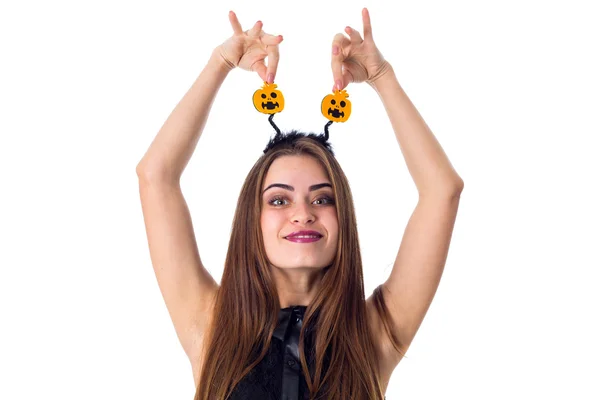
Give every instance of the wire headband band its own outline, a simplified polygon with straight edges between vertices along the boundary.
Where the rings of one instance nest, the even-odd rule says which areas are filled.
[[[284,97],[281,91],[277,89],[277,84],[264,82],[263,86],[254,92],[253,97],[253,104],[257,111],[264,114],[270,114],[268,120],[276,132],[275,137],[270,140],[263,152],[263,154],[278,144],[284,142],[291,142],[291,139],[295,139],[299,136],[303,136],[294,131],[287,134],[282,134],[280,130],[273,121],[275,114],[280,112],[284,109],[285,101]],[[345,90],[336,90],[331,94],[329,94],[324,97],[321,104],[321,113],[329,120],[324,127],[324,134],[310,134],[306,136],[314,139],[323,145],[333,156],[333,152],[329,140],[329,126],[334,122],[343,122],[347,121],[351,113],[351,103],[348,99],[349,96]]]

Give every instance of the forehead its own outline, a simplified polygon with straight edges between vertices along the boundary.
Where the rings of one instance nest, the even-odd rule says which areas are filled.
[[[317,183],[328,182],[326,171],[317,160],[309,156],[283,156],[276,159],[270,166],[265,178],[264,187],[272,183],[285,183],[290,184],[296,182],[301,185],[306,181],[306,186]]]

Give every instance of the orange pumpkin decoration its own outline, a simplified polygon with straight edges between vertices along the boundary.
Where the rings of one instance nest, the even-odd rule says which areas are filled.
[[[332,94],[325,96],[322,102],[321,107],[322,114],[329,120],[335,122],[343,122],[347,121],[351,113],[351,103],[348,99],[349,96],[345,90],[337,90]]]
[[[274,114],[282,111],[284,107],[284,97],[280,90],[276,90],[277,86],[275,83],[270,84],[265,81],[261,89],[256,90],[253,96],[253,104],[258,111],[265,114]]]

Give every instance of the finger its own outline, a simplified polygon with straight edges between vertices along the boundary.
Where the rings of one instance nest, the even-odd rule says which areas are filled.
[[[335,86],[341,89],[343,82],[343,74],[342,67],[344,59],[343,49],[349,41],[343,34],[339,33],[334,36],[334,39],[332,45],[332,57],[331,64]]]
[[[278,64],[279,60],[279,46],[267,46],[268,60],[268,65],[266,75],[267,79],[265,80],[269,83],[273,83],[277,69]]]
[[[342,84],[340,89],[337,88],[335,84],[331,91],[334,92],[337,90],[342,90],[347,87],[348,84],[354,82],[354,78],[348,70],[344,70],[342,74]]]
[[[345,29],[346,32],[350,37],[351,44],[355,44],[357,45],[362,44],[363,40],[359,32],[351,27],[347,26]]]
[[[365,40],[371,40],[373,39],[372,32],[371,22],[369,13],[367,9],[368,8],[363,8],[362,12],[363,26],[364,36]]]
[[[253,71],[257,72],[263,82],[267,82],[267,68],[264,62],[264,58],[263,60],[259,60],[253,64],[251,68],[252,68]]]
[[[239,34],[243,33],[243,31],[241,26],[237,18],[236,14],[232,11],[230,11],[229,14],[229,20],[235,34]]]
[[[272,46],[277,45],[282,42],[283,38],[282,35],[275,36],[273,35],[268,34],[264,34],[261,38],[262,43],[266,45]]]
[[[254,37],[258,37],[262,29],[263,24],[262,23],[260,20],[255,23],[255,25],[248,31],[248,35]]]

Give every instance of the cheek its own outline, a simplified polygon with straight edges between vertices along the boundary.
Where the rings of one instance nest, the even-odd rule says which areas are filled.
[[[261,227],[264,234],[270,235],[277,232],[278,228],[280,224],[280,217],[275,213],[271,213],[267,211],[262,213],[261,218]]]
[[[322,215],[321,218],[323,219],[327,226],[329,230],[331,235],[337,235],[338,229],[339,231],[339,226],[337,218],[337,213],[335,209],[331,209],[328,213]]]
[[[335,235],[336,239],[339,233],[339,226],[336,219],[336,221],[334,221],[332,225],[332,229],[334,233],[334,237]]]
[[[264,213],[261,215],[260,222],[261,229],[263,233],[264,234],[269,229],[268,226],[268,219]]]

